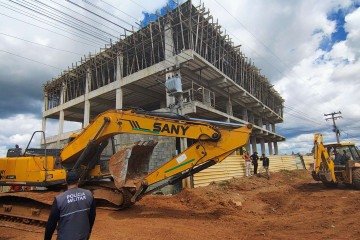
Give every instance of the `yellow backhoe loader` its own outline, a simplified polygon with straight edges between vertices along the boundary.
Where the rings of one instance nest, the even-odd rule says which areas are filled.
[[[40,213],[46,206],[40,207],[39,203],[46,205],[50,204],[56,194],[64,188],[67,171],[72,170],[77,170],[81,176],[80,181],[81,186],[92,191],[95,198],[105,206],[114,208],[124,208],[128,207],[145,195],[153,192],[167,185],[174,184],[223,160],[237,149],[245,145],[248,141],[252,129],[251,125],[241,126],[229,123],[222,123],[209,120],[187,118],[179,115],[129,110],[111,110],[98,115],[81,133],[71,137],[68,144],[63,149],[47,149],[45,143],[42,149],[29,148],[30,141],[23,154],[15,150],[10,150],[7,158],[0,158],[0,186],[21,186],[42,187],[48,189],[44,191],[38,190],[34,191],[2,193],[0,197],[3,207],[0,211],[0,217],[14,217],[18,216],[23,220],[30,221],[40,221]],[[156,143],[152,141],[141,141],[122,148],[109,159],[102,159],[101,154],[113,136],[124,133],[129,134],[141,134],[192,139],[194,143],[182,152],[151,172],[149,172],[149,160]],[[41,132],[45,142],[45,134]],[[28,215],[24,217],[26,210]]]
[[[322,135],[317,132],[314,136],[314,164],[312,173],[313,179],[317,181],[321,181],[325,186],[330,187],[335,187],[339,183],[343,183],[354,186],[355,188],[360,189],[360,152],[357,148],[354,143],[348,142],[334,143],[328,144],[324,144]]]

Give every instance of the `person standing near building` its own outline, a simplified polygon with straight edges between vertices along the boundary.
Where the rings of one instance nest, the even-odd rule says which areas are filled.
[[[251,160],[249,155],[247,151],[244,151],[243,155],[242,156],[245,162],[245,169],[246,177],[252,176],[251,175]]]
[[[51,240],[53,234],[57,225],[57,240],[88,240],[95,220],[96,212],[95,202],[92,193],[88,190],[83,189],[78,187],[79,175],[74,171],[68,171],[67,178],[68,190],[55,197],[46,226],[44,240]]]
[[[254,175],[257,175],[258,164],[259,156],[258,158],[258,153],[256,152],[254,152],[250,157],[252,163],[254,167]]]
[[[266,174],[268,179],[270,178],[269,167],[269,158],[264,155],[266,154],[262,154],[261,159],[260,157],[260,161],[262,161],[263,168],[261,172],[262,173],[264,169],[266,172]]]

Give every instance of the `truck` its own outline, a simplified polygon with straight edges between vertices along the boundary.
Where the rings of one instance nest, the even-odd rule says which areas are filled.
[[[360,152],[353,142],[341,142],[325,144],[323,142],[323,135],[317,132],[314,136],[314,161],[312,173],[312,176],[315,181],[320,181],[327,187],[336,187],[339,183],[343,183],[350,186],[360,189]]]
[[[237,124],[219,122],[210,120],[190,118],[175,114],[142,111],[130,109],[128,110],[109,110],[99,115],[85,128],[79,133],[70,137],[68,142],[62,149],[48,149],[44,132],[40,131],[34,133],[29,143],[23,153],[17,149],[10,149],[6,158],[0,158],[0,186],[24,186],[33,190],[4,193],[0,194],[0,201],[3,205],[3,209],[0,209],[0,218],[18,218],[22,221],[44,223],[44,219],[40,215],[47,216],[48,206],[56,195],[66,187],[66,175],[68,171],[77,171],[80,176],[80,186],[91,190],[97,202],[103,207],[115,209],[127,208],[147,194],[157,191],[165,186],[175,184],[184,179],[213,165],[222,161],[236,150],[247,144],[252,130],[251,124],[241,126]],[[138,141],[117,151],[113,150],[113,154],[110,158],[104,159],[102,153],[114,136],[119,134],[140,134],[169,137],[192,139],[193,144],[154,170],[149,171],[149,159],[156,145],[156,141]],[[41,134],[43,139],[42,148],[29,148],[35,134]]]

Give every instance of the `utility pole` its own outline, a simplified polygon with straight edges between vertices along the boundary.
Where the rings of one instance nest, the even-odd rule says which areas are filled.
[[[327,121],[331,119],[332,119],[333,123],[333,132],[335,132],[336,136],[337,142],[340,143],[340,138],[339,140],[340,132],[336,125],[335,120],[342,118],[341,113],[340,111],[336,112],[333,112],[328,114],[324,114],[324,116],[332,116],[325,119]],[[340,116],[335,116],[338,115]]]

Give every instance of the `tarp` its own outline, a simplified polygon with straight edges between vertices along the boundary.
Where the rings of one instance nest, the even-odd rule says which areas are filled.
[[[147,26],[150,22],[154,22],[155,21],[160,17],[164,16],[165,15],[169,12],[173,10],[179,5],[181,1],[168,0],[165,6],[155,11],[155,13],[148,12],[144,11],[142,12],[144,17],[143,18],[140,22],[141,29]]]

